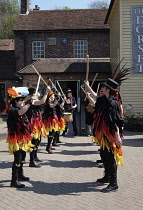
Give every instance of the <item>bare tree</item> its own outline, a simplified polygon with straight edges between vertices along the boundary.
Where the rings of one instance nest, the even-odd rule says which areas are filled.
[[[99,1],[94,1],[88,4],[88,7],[91,9],[97,9],[108,8],[109,6],[109,5],[106,0],[97,0]]]

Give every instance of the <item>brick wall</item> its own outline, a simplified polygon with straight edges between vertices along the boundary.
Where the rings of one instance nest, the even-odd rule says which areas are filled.
[[[19,70],[32,62],[32,41],[45,41],[45,58],[73,58],[73,41],[76,40],[87,40],[88,42],[88,53],[90,58],[105,58],[110,57],[110,51],[109,30],[100,30],[94,31],[96,30],[92,31],[85,31],[79,32],[81,31],[61,32],[60,31],[54,32],[15,32],[15,54],[17,62],[17,70]],[[48,45],[49,39],[50,38],[56,38],[56,45]],[[61,42],[61,38],[68,38],[68,43],[66,44],[62,44]]]

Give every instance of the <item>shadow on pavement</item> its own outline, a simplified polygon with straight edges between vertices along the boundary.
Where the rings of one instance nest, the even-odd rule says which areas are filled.
[[[94,192],[101,191],[101,190],[97,188],[100,186],[99,184],[95,182],[77,183],[66,183],[62,182],[58,183],[49,183],[38,181],[30,181],[30,182],[32,185],[32,187],[26,187],[22,189],[18,189],[18,190],[25,191],[33,191],[34,193],[41,194],[47,194],[55,196],[62,195],[71,195],[78,196],[83,192]]]
[[[12,163],[11,162],[1,161],[0,162],[0,169],[12,168],[10,167],[12,167]]]
[[[68,161],[63,162],[63,161],[52,160],[48,160],[47,162],[40,163],[41,167],[43,165],[50,165],[51,167],[62,168],[90,168],[98,166],[99,165],[95,162],[86,160],[82,160]]]
[[[125,146],[138,147],[143,147],[143,138],[141,139],[123,139],[123,148]]]

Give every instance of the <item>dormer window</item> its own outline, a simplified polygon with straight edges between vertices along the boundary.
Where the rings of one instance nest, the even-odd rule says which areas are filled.
[[[74,58],[86,58],[88,53],[88,42],[85,40],[75,40],[74,43],[73,47],[74,47],[73,51],[74,49]]]
[[[40,58],[45,58],[45,42],[43,41],[33,41],[32,44],[32,59],[35,60],[39,59]]]

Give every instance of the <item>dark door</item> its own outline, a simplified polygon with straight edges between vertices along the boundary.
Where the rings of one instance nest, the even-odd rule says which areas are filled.
[[[0,112],[2,112],[5,108],[6,104],[5,106],[5,83],[0,83]]]

